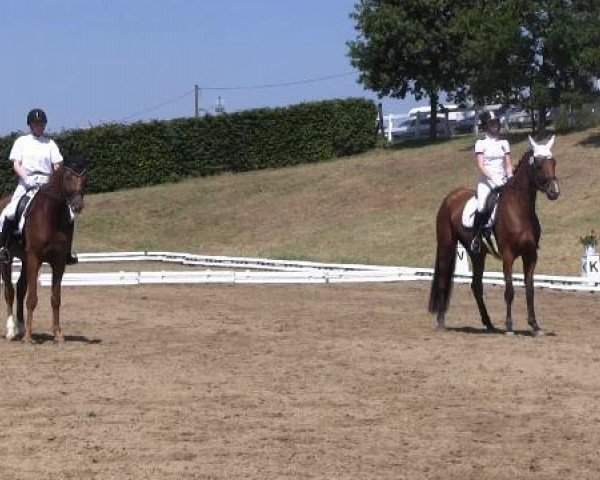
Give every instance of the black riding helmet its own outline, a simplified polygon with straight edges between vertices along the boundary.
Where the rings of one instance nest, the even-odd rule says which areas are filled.
[[[27,118],[27,125],[31,125],[32,122],[37,121],[45,123],[47,123],[47,117],[45,113],[42,109],[38,108],[34,108],[28,113]]]
[[[500,125],[500,121],[498,117],[496,116],[494,112],[490,111],[484,111],[480,116],[480,118],[483,128],[487,130],[488,126],[493,123]]]

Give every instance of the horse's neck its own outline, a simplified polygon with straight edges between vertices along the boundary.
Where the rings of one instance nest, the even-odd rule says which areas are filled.
[[[63,188],[59,172],[54,172],[47,183],[42,186],[36,197],[35,204],[32,205],[31,210],[32,212],[41,208],[45,212],[44,215],[49,215],[53,218],[56,213],[61,211],[66,202],[66,197]]]
[[[519,199],[519,204],[521,208],[535,212],[537,191],[531,177],[528,165],[524,164],[520,164],[515,173],[513,181],[510,187],[513,190],[515,198]]]
[[[51,176],[47,184],[43,186],[44,191],[50,196],[57,200],[61,201],[65,199],[64,191],[61,187],[61,179],[60,172],[56,171]]]

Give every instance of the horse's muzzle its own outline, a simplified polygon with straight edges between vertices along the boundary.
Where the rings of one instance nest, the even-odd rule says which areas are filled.
[[[546,190],[546,194],[549,200],[555,200],[559,198],[560,194],[560,190],[558,182],[556,179],[550,181]]]
[[[74,213],[79,214],[83,210],[84,204],[83,197],[81,196],[74,196],[69,202],[72,209]]]

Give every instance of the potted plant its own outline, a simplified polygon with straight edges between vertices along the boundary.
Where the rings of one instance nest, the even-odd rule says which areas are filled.
[[[590,233],[584,236],[579,236],[579,241],[582,245],[584,250],[584,255],[592,255],[597,254],[597,248],[599,241],[599,235],[596,234],[592,228]]]

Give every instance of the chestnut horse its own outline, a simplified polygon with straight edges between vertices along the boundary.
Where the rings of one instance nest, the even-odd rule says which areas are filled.
[[[541,231],[536,211],[536,191],[544,192],[550,200],[556,200],[560,194],[558,182],[555,174],[556,162],[551,151],[554,141],[554,135],[546,145],[537,145],[530,136],[529,141],[532,149],[525,153],[515,169],[513,178],[505,185],[498,201],[496,220],[493,230],[502,261],[505,284],[506,320],[506,334],[512,334],[513,324],[511,310],[514,294],[512,274],[514,261],[522,256],[526,295],[528,322],[535,335],[543,333],[535,317],[533,276],[538,256],[537,252]],[[472,237],[472,229],[465,228],[462,223],[462,212],[467,201],[476,193],[472,190],[462,188],[453,191],[444,199],[438,211],[436,226],[437,248],[434,275],[430,292],[429,311],[437,314],[438,329],[445,329],[445,316],[450,300],[455,263],[457,242],[465,246],[471,258],[473,270],[471,288],[477,303],[483,324],[490,330],[495,330],[484,303],[482,277],[484,270],[487,248],[482,248],[480,253],[469,252],[469,247]]]
[[[83,208],[83,198],[87,184],[86,161],[80,156],[65,157],[64,163],[51,174],[47,183],[41,187],[32,200],[25,219],[22,237],[12,239],[9,246],[11,254],[11,263],[0,265],[1,276],[5,284],[5,298],[7,306],[7,339],[11,340],[23,332],[23,342],[33,343],[32,330],[33,313],[37,305],[38,274],[42,263],[47,261],[52,271],[52,283],[51,302],[53,314],[53,332],[55,341],[64,341],[65,338],[59,323],[59,313],[61,302],[61,283],[65,268],[67,255],[70,251],[73,232],[71,213],[80,213]],[[17,284],[17,326],[13,315],[14,289],[11,279],[12,275],[12,259],[15,255],[22,259],[21,271]],[[27,320],[24,324],[24,301],[26,293]],[[11,198],[0,200],[0,208],[4,208]]]

